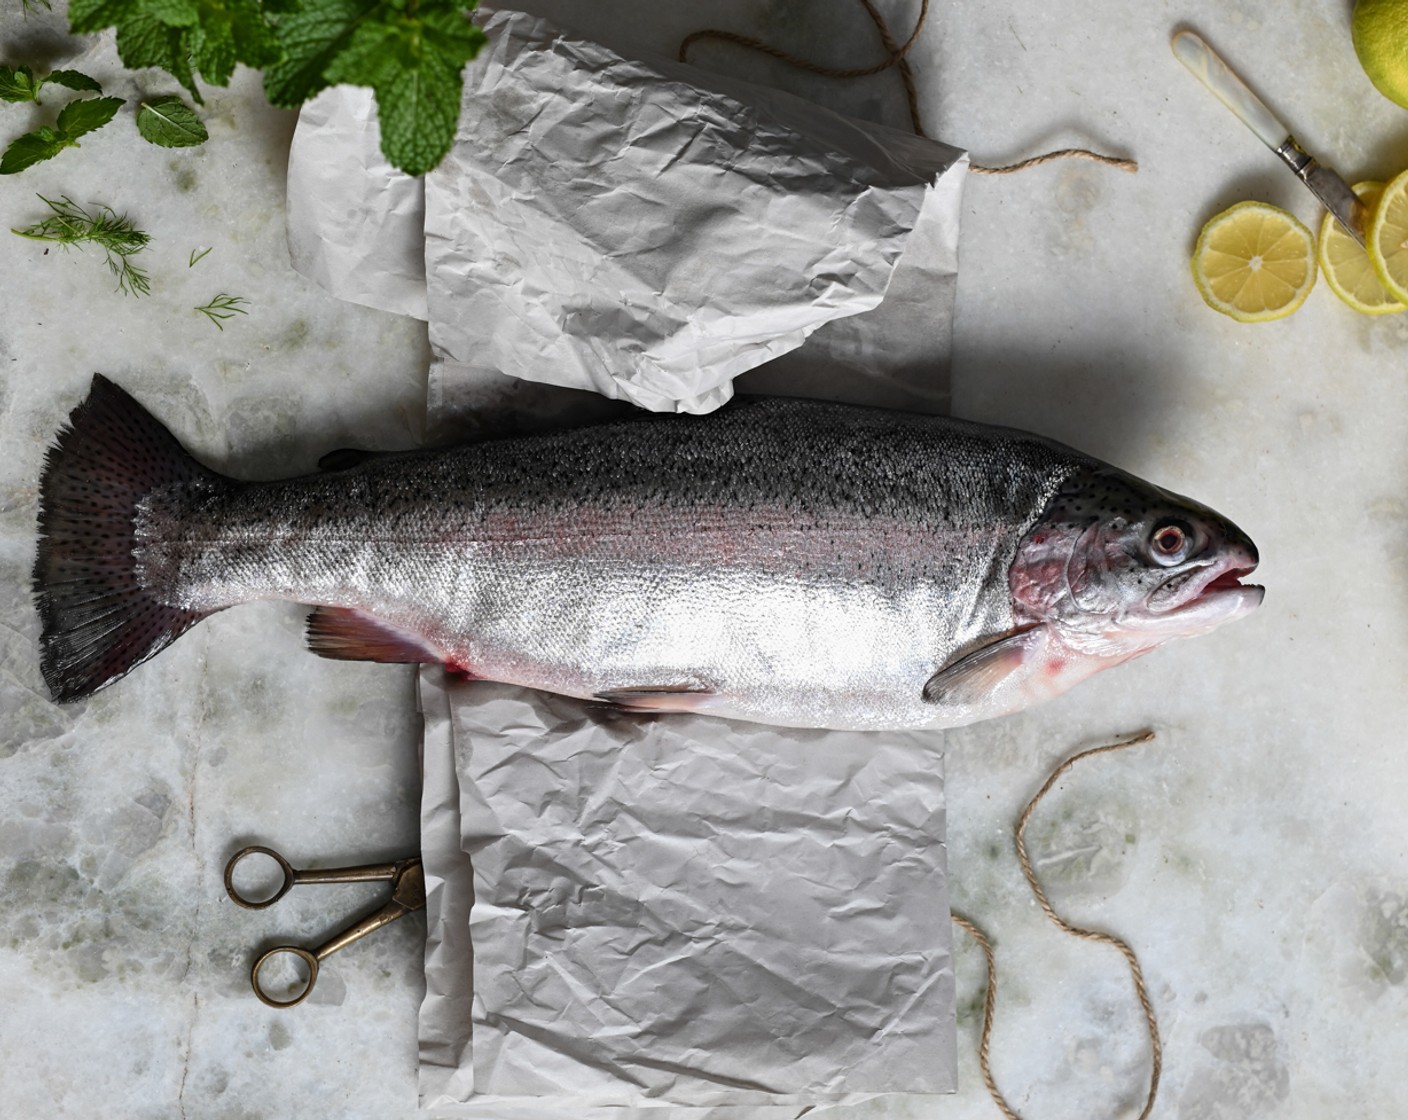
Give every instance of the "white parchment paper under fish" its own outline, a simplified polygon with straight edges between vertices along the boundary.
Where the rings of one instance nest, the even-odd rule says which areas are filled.
[[[805,394],[945,412],[965,152],[896,130],[850,120],[798,98],[660,59],[629,59],[526,14],[500,12],[487,22],[489,46],[466,71],[465,106],[455,147],[421,187],[380,160],[370,94],[349,88],[330,89],[302,111],[289,168],[289,235],[294,265],[344,299],[428,317],[436,359],[476,370],[598,392],[657,410],[709,411],[730,398],[733,378],[793,352],[806,369]],[[777,391],[767,372],[752,391]]]
[[[449,684],[439,669],[423,670],[420,689],[426,718],[423,850],[429,890],[428,996],[422,1015],[422,1107],[471,1103],[465,1114],[503,1117],[514,1098],[571,1107],[645,1105],[756,1106],[749,1116],[793,1116],[801,1106],[888,1091],[939,1093],[954,1089],[955,1050],[941,758],[935,738],[919,733],[797,732],[689,716],[640,720],[614,718],[579,702],[486,683]]]

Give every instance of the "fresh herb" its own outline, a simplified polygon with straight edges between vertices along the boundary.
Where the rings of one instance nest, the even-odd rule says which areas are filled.
[[[212,251],[213,246],[198,251],[192,249],[188,262],[188,268],[192,267]]]
[[[96,80],[76,70],[61,69],[50,72],[46,77],[36,79],[30,67],[22,65],[14,69],[0,65],[0,100],[11,102],[29,102],[39,103],[39,93],[45,85],[52,84],[83,92],[101,92],[101,86]]]
[[[115,97],[82,99],[70,102],[59,113],[55,127],[45,126],[14,139],[0,158],[0,174],[14,174],[36,163],[52,158],[67,147],[78,147],[78,138],[107,124],[123,104],[123,99]]]
[[[285,49],[285,59],[265,72],[265,92],[273,104],[291,108],[329,85],[342,83],[372,87],[376,98],[382,151],[391,164],[412,175],[421,175],[439,163],[453,142],[463,88],[461,72],[466,62],[475,57],[486,38],[465,17],[474,4],[443,0],[407,0],[304,0],[302,8],[282,17],[277,28]]]
[[[221,293],[215,296],[208,304],[194,308],[194,310],[204,314],[223,332],[222,320],[233,318],[237,314],[242,315],[249,314],[242,305],[249,303],[246,299]]]
[[[162,147],[187,147],[202,144],[208,137],[208,132],[192,108],[175,95],[167,95],[140,103],[136,116],[137,128],[145,140]]]
[[[66,196],[56,200],[40,197],[52,212],[50,216],[31,226],[10,231],[29,239],[56,242],[65,248],[93,243],[105,250],[107,266],[117,279],[119,290],[131,295],[143,295],[149,293],[149,280],[145,272],[131,261],[131,257],[145,248],[150,240],[149,234],[135,228],[130,219],[119,215],[106,205],[100,206],[90,214]]]
[[[38,11],[40,7],[51,12],[52,8],[50,0],[21,0],[23,14],[27,17],[28,15]]]
[[[116,26],[119,57],[130,69],[154,66],[165,69],[201,103],[196,76],[213,85],[227,85],[236,63],[265,68],[264,88],[271,104],[294,108],[331,84],[345,83],[372,87],[376,97],[383,153],[394,166],[416,176],[435,166],[452,145],[460,109],[463,65],[477,54],[486,39],[466,18],[478,0],[72,0],[68,18],[75,33]]]

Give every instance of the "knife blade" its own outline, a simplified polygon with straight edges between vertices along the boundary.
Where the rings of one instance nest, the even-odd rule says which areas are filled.
[[[1277,154],[1346,230],[1362,247],[1365,243],[1367,211],[1353,191],[1338,174],[1309,155],[1271,111],[1226,64],[1200,36],[1184,29],[1173,36],[1171,44],[1174,55],[1265,144]]]

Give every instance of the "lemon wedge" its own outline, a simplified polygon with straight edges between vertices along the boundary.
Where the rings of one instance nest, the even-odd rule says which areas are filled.
[[[1408,303],[1408,170],[1395,177],[1385,188],[1377,206],[1373,209],[1366,236],[1368,255],[1378,278],[1390,294],[1400,302]]]
[[[1317,245],[1317,260],[1327,282],[1338,297],[1355,310],[1367,315],[1382,315],[1408,310],[1407,306],[1385,288],[1364,247],[1351,237],[1331,214],[1326,213],[1321,224]],[[1384,192],[1384,183],[1363,181],[1352,188],[1368,211],[1372,215]]]
[[[1271,205],[1250,201],[1239,203],[1209,220],[1198,238],[1191,263],[1194,280],[1204,300],[1216,310],[1241,322],[1258,322],[1283,318],[1302,306],[1316,279],[1315,243],[1310,231],[1289,213]]]

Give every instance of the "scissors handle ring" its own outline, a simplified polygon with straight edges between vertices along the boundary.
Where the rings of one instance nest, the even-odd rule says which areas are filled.
[[[258,999],[268,1006],[276,1008],[286,1008],[299,1004],[311,994],[319,972],[318,958],[307,949],[293,946],[280,946],[268,950],[257,959],[251,969],[251,985]],[[273,998],[260,985],[260,971],[265,964],[278,954],[292,954],[300,958],[308,968],[308,977],[305,986],[301,992],[292,998],[284,1000]]]
[[[283,897],[294,885],[296,881],[295,871],[284,857],[272,849],[262,846],[251,846],[243,849],[232,856],[225,867],[224,884],[228,895],[235,903],[243,908],[256,910],[269,907]],[[257,854],[272,858],[280,867],[283,878],[282,884],[276,892],[268,898],[260,901],[252,901],[241,895],[235,887],[233,879],[235,869],[238,863],[246,857]]]

